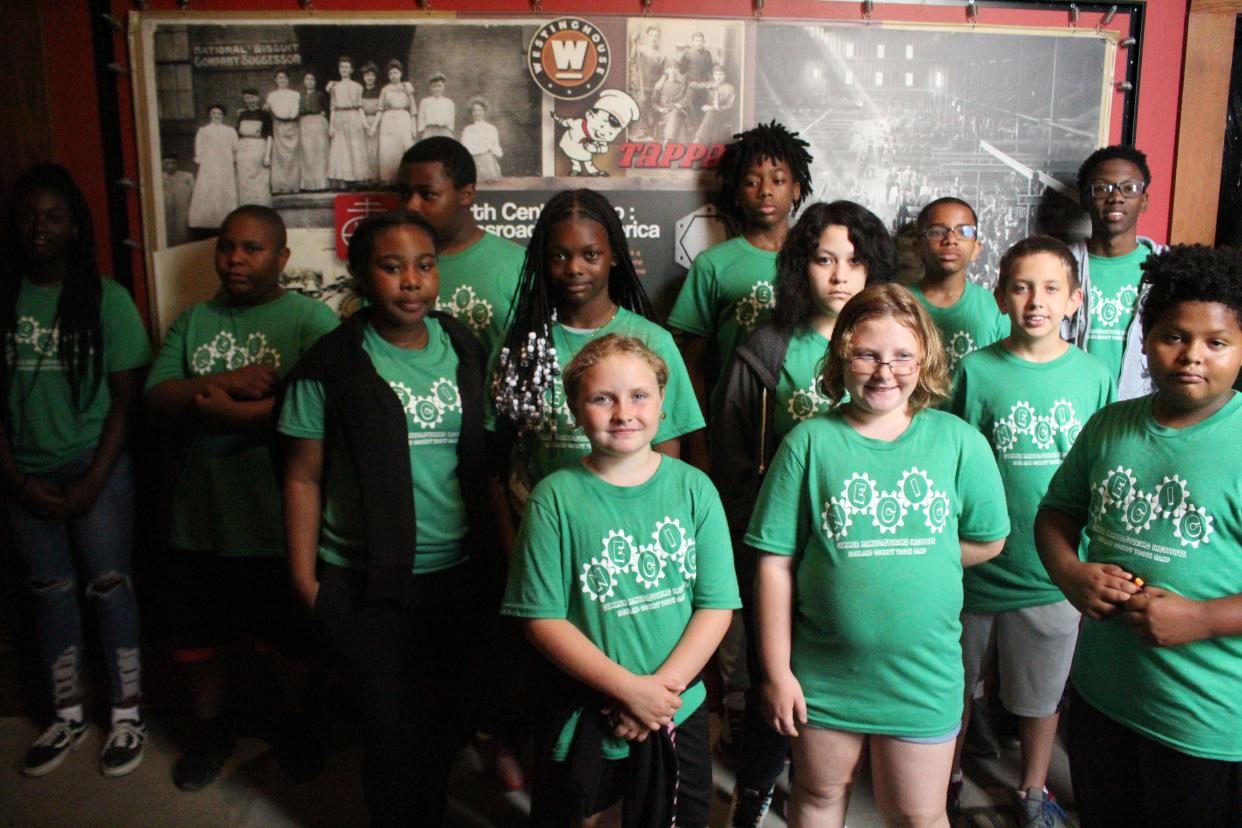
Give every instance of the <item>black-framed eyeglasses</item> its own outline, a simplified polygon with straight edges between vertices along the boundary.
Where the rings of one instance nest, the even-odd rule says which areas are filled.
[[[951,232],[960,239],[971,240],[977,238],[978,230],[976,225],[966,224],[960,224],[952,227],[941,225],[930,225],[922,230],[922,235],[929,240],[937,241],[943,239]]]
[[[849,357],[849,363],[852,371],[858,375],[868,375],[876,373],[881,366],[887,365],[894,376],[906,376],[914,373],[920,368],[920,361],[912,355],[902,355],[886,361],[880,360],[873,354],[862,354]]]
[[[1146,190],[1147,182],[1140,180],[1128,180],[1117,183],[1111,182],[1094,182],[1086,187],[1086,191],[1094,198],[1104,198],[1119,190],[1125,198],[1134,198],[1140,195]]]

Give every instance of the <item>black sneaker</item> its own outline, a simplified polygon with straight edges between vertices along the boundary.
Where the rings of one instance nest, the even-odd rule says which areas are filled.
[[[38,777],[51,772],[63,762],[69,752],[76,750],[87,734],[88,728],[84,722],[78,722],[57,718],[32,745],[26,753],[21,770],[24,775],[31,777]]]
[[[195,722],[191,735],[190,747],[177,759],[173,772],[173,781],[179,789],[189,792],[200,790],[213,782],[221,772],[225,761],[232,752],[234,745],[234,737],[230,728],[220,717],[211,720]]]
[[[127,720],[120,720],[113,724],[100,755],[100,770],[103,776],[111,778],[123,776],[136,768],[142,761],[146,735],[143,721]]]

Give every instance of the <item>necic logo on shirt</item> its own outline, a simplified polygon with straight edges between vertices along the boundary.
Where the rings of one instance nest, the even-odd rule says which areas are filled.
[[[604,603],[615,594],[618,585],[630,579],[648,593],[661,586],[670,568],[675,568],[681,573],[683,583],[693,581],[697,576],[697,555],[694,538],[688,537],[679,519],[667,516],[656,522],[651,535],[652,543],[636,545],[635,538],[624,530],[609,530],[607,536],[602,539],[602,553],[584,565],[579,579],[583,592],[590,600]]]
[[[26,344],[31,346],[37,358],[55,357],[58,349],[59,331],[58,325],[54,325],[50,328],[43,327],[35,318],[27,316],[17,318],[14,334],[15,344],[19,345]],[[19,369],[33,367],[39,363],[32,360],[28,366],[26,360],[21,360],[16,362]],[[10,353],[7,358],[11,364],[15,361],[15,355]]]
[[[262,364],[277,369],[281,366],[281,356],[279,351],[268,343],[266,335],[261,332],[252,332],[246,336],[244,342],[239,343],[236,336],[229,332],[221,331],[209,342],[199,345],[193,352],[190,359],[190,370],[193,375],[202,376],[234,370],[253,364]]]
[[[1060,399],[1053,404],[1047,416],[1036,415],[1034,406],[1024,400],[1014,404],[1008,417],[996,420],[993,424],[992,441],[996,451],[1003,453],[1015,447],[1021,437],[1025,436],[1038,448],[1046,451],[1055,447],[1057,434],[1065,434],[1068,442],[1066,449],[1072,446],[1081,430],[1082,425],[1077,416],[1072,403],[1066,399]]]
[[[1184,556],[1184,552],[1137,539],[1158,523],[1165,524],[1182,547],[1198,548],[1200,544],[1208,543],[1213,532],[1213,518],[1205,508],[1192,504],[1189,483],[1178,475],[1164,476],[1160,484],[1151,492],[1140,488],[1132,469],[1119,465],[1106,473],[1103,479],[1092,489],[1089,515],[1093,528],[1101,532],[1108,540],[1120,543],[1128,551],[1150,558],[1157,554]],[[1108,524],[1118,524],[1132,537],[1118,536],[1108,528]]]
[[[402,382],[389,382],[390,387],[399,399],[406,414],[408,438],[409,444],[426,441],[420,438],[420,433],[432,430],[443,424],[446,414],[451,411],[461,412],[461,401],[458,387],[453,380],[441,377],[431,384],[428,393],[418,396],[411,387]]]
[[[794,420],[800,422],[818,414],[825,412],[831,408],[831,402],[818,391],[819,378],[817,377],[805,388],[796,390],[790,397],[787,407],[788,412]]]
[[[485,299],[478,297],[474,289],[468,285],[461,285],[447,299],[438,299],[436,309],[450,314],[476,332],[484,331],[489,327],[494,317],[493,306]]]
[[[738,324],[748,332],[752,331],[757,324],[761,311],[775,308],[775,294],[771,282],[762,279],[752,287],[750,294],[737,302],[735,309],[735,314]]]
[[[850,530],[858,521],[867,520],[883,534],[896,534],[898,529],[906,526],[906,518],[912,516],[921,517],[924,525],[932,534],[942,534],[947,524],[950,506],[948,494],[936,490],[926,471],[912,467],[904,472],[894,488],[881,490],[875,480],[865,473],[855,473],[844,483],[841,495],[828,499],[821,514],[821,529],[836,542],[846,538]]]
[[[1138,298],[1137,288],[1133,285],[1123,285],[1113,298],[1105,298],[1102,292],[1094,285],[1090,287],[1090,313],[1096,323],[1105,328],[1117,328],[1121,323],[1133,310]],[[1089,336],[1093,338],[1119,339],[1125,333],[1121,331],[1111,331],[1101,332],[1102,336],[1097,337],[1094,328]]]
[[[948,367],[951,371],[960,360],[977,349],[976,343],[970,333],[965,330],[959,330],[946,340],[946,354],[948,361]]]

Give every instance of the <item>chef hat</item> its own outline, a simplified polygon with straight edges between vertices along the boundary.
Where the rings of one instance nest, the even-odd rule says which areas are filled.
[[[615,89],[608,89],[600,93],[592,108],[607,112],[615,117],[623,128],[640,116],[640,111],[637,103],[630,95],[623,91]]]

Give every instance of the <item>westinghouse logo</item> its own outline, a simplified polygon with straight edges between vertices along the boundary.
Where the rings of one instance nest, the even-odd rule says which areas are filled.
[[[581,98],[598,89],[608,75],[610,52],[606,38],[594,25],[578,18],[566,17],[548,23],[535,34],[528,49],[528,65],[533,78],[543,89],[555,97],[568,100]]]

